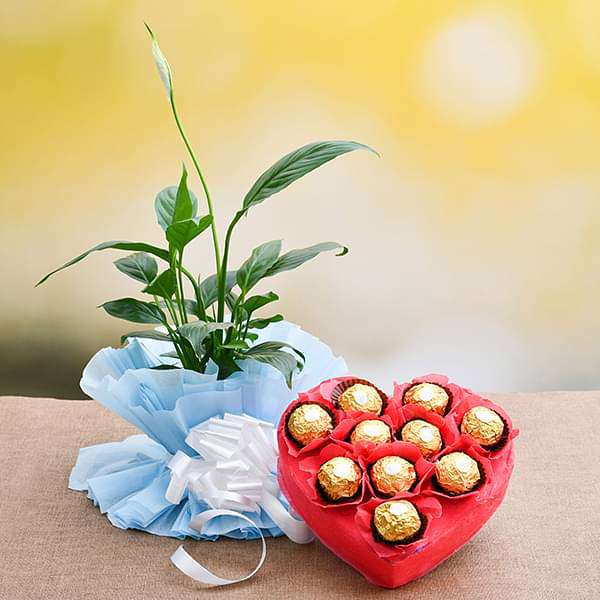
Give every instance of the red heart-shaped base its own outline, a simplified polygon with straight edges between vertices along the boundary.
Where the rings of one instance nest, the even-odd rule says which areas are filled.
[[[415,445],[400,441],[382,444],[349,443],[349,435],[358,421],[375,416],[339,411],[335,404],[336,389],[361,380],[351,376],[329,380],[298,397],[284,413],[278,429],[279,458],[278,477],[281,488],[292,507],[306,522],[323,544],[375,584],[390,588],[398,587],[429,572],[473,537],[497,509],[505,495],[514,462],[513,438],[518,434],[507,415],[500,407],[468,390],[448,382],[447,378],[439,375],[428,375],[402,385],[395,384],[393,395],[389,397],[380,392],[385,401],[383,414],[379,418],[397,432],[406,421],[416,418],[428,420],[440,429],[444,445],[439,453],[425,460]],[[418,539],[406,545],[383,543],[373,536],[372,518],[376,505],[391,499],[380,497],[376,494],[367,475],[369,466],[380,457],[393,454],[404,457],[414,464],[418,479],[412,490],[395,495],[392,499],[406,499],[414,504],[425,521],[425,526]],[[323,499],[316,486],[317,473],[321,464],[335,456],[347,456],[356,461],[363,469],[363,481],[358,496],[347,502],[331,503]],[[477,460],[483,475],[480,485],[471,492],[457,496],[448,495],[435,485],[435,460],[451,451],[463,451]],[[335,428],[330,435],[300,448],[289,435],[286,426],[289,415],[299,404],[313,401],[324,406],[335,416]],[[502,441],[489,451],[458,430],[465,411],[479,405],[486,406],[500,415],[506,425]],[[443,417],[417,406],[402,404],[404,393],[410,386],[422,382],[435,383],[445,388],[450,397],[449,408]]]

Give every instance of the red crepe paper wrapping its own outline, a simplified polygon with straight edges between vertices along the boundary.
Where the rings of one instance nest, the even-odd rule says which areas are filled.
[[[281,488],[294,510],[304,519],[324,545],[374,583],[383,587],[394,588],[426,574],[470,540],[493,514],[504,498],[514,463],[513,439],[518,433],[507,414],[500,407],[440,375],[427,375],[403,384],[395,384],[393,394],[384,401],[384,410],[382,416],[338,410],[335,403],[336,389],[340,383],[355,381],[365,382],[355,377],[344,377],[326,381],[303,394],[288,407],[281,420],[278,430],[279,456],[278,477]],[[416,418],[425,420],[439,427],[443,441],[441,452],[426,461],[415,445],[395,439],[387,444],[349,443],[350,433],[359,421],[376,418],[391,426],[393,435],[397,436],[403,424]],[[373,512],[377,505],[391,499],[405,499],[415,504],[426,524],[418,539],[409,544],[388,544],[375,539],[372,529]],[[359,495],[347,501],[334,503],[326,501],[317,490],[316,478],[320,465],[335,456],[345,456],[356,461],[364,472]],[[471,492],[457,496],[448,495],[435,485],[435,460],[452,451],[464,452],[476,460],[483,475],[481,483]],[[319,402],[334,415],[334,430],[327,438],[316,440],[302,448],[285,433],[288,414],[302,402]],[[388,498],[380,498],[372,487],[369,477],[369,468],[377,459],[390,455],[400,456],[414,463],[418,480],[411,490]],[[505,423],[505,433],[499,444],[491,449],[484,449],[468,436],[459,432],[460,423],[465,412],[478,404],[496,411]],[[450,403],[444,417],[414,405],[402,406],[403,393],[411,386],[423,382],[437,383],[449,391]]]

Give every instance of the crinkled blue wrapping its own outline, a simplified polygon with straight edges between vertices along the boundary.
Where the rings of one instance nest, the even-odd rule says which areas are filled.
[[[87,492],[88,496],[116,527],[138,529],[154,534],[179,538],[214,539],[221,535],[239,539],[251,539],[258,536],[258,532],[241,519],[222,516],[210,521],[202,534],[188,526],[191,518],[210,507],[188,495],[176,506],[164,499],[171,473],[166,466],[173,454],[180,450],[193,457],[197,454],[184,442],[191,428],[208,419],[225,413],[248,414],[276,425],[289,402],[301,391],[305,391],[326,379],[348,373],[345,361],[333,355],[329,347],[294,324],[280,321],[256,333],[260,336],[256,343],[272,340],[287,342],[304,353],[306,362],[302,372],[294,376],[293,389],[289,389],[280,373],[272,367],[255,361],[240,362],[243,370],[222,381],[218,381],[215,366],[211,364],[204,374],[182,369],[156,370],[151,368],[169,361],[160,355],[173,349],[169,342],[135,339],[122,349],[107,348],[100,350],[84,369],[80,387],[86,394],[137,427],[144,434],[132,436],[120,442],[101,444],[82,448],[70,476],[69,488]],[[261,528],[263,535],[281,535],[281,531],[265,512],[245,514]]]

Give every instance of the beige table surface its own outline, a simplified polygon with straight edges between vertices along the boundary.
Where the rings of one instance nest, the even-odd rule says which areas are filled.
[[[92,401],[0,397],[0,600],[108,599],[183,600],[189,598],[363,598],[442,599],[453,598],[489,600],[504,598],[577,600],[600,598],[600,392],[554,393],[491,395],[509,412],[522,435],[517,439],[517,464],[505,502],[476,538],[429,575],[394,591],[375,588],[318,543],[300,546],[281,538],[268,540],[268,556],[264,567],[251,581],[225,588],[206,588],[189,580],[170,564],[168,557],[181,542],[139,532],[118,530],[109,523],[83,494],[67,490],[68,475],[80,446],[116,440],[134,432],[133,428]],[[259,553],[259,542],[218,541],[186,543],[190,553],[227,577],[250,570]]]

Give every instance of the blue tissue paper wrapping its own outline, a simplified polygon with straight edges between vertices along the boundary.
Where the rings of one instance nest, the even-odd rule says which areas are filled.
[[[144,339],[134,339],[123,349],[106,348],[95,354],[84,370],[80,386],[85,393],[144,432],[121,441],[82,448],[69,480],[70,489],[84,491],[116,527],[143,530],[153,534],[180,538],[215,539],[221,535],[239,539],[250,539],[258,536],[257,530],[239,518],[222,516],[212,520],[202,534],[189,526],[191,518],[210,507],[189,493],[177,506],[168,502],[164,496],[170,480],[169,459],[179,450],[193,457],[197,454],[184,442],[190,430],[211,417],[221,417],[224,413],[245,414],[276,424],[287,405],[302,391],[306,391],[326,379],[346,374],[347,368],[343,358],[334,356],[329,347],[294,324],[280,321],[256,333],[260,336],[256,343],[273,340],[287,342],[302,352],[306,359],[304,370],[294,376],[292,390],[288,388],[281,374],[271,366],[248,360],[239,363],[242,369],[225,380],[217,381],[216,366],[210,365],[204,374],[182,369],[154,370],[154,366],[177,361],[160,356],[173,349],[170,343]],[[263,511],[246,515],[259,526],[264,535],[281,535],[281,531]]]

